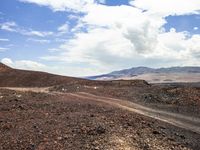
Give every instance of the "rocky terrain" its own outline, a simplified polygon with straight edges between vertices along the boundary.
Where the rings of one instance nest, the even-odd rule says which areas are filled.
[[[62,149],[73,150],[81,149],[90,150],[154,150],[158,149],[167,150],[184,150],[188,149],[195,150],[200,150],[200,83],[186,83],[150,84],[143,80],[92,81],[53,75],[48,73],[25,71],[18,70],[2,65],[0,69],[0,150],[20,150],[24,149],[37,150],[58,150]]]
[[[6,150],[13,149],[40,149],[38,150],[47,149],[95,149],[93,150],[102,149],[153,149],[199,149],[200,134],[174,126],[133,112],[104,103],[94,101],[86,98],[82,99],[69,94],[56,94],[27,92],[19,92],[11,90],[0,90],[1,94],[0,107],[0,149]]]

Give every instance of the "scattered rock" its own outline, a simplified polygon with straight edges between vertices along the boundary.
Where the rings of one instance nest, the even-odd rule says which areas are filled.
[[[156,135],[160,134],[161,133],[155,130],[152,132],[152,133]]]
[[[94,117],[94,114],[91,114],[90,117]]]
[[[56,138],[59,140],[60,140],[64,139],[61,137]]]
[[[101,126],[99,126],[95,129],[98,134],[104,134],[106,131],[106,129]]]

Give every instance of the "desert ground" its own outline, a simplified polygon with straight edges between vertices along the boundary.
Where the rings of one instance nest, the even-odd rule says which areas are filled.
[[[182,83],[150,84],[143,80],[96,81],[92,81],[81,79],[63,77],[35,72],[30,72],[18,70],[11,70],[4,65],[0,75],[0,150],[7,150],[80,150],[154,150],[200,150],[200,83]]]

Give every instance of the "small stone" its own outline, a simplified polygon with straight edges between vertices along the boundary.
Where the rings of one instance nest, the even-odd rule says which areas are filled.
[[[185,136],[184,135],[180,135],[181,140],[182,139],[185,139]]]
[[[99,147],[95,147],[94,150],[99,150]]]
[[[96,132],[99,134],[104,134],[106,130],[106,129],[101,126],[99,126],[96,128]]]
[[[151,133],[156,134],[161,134],[157,131],[155,130]]]
[[[15,95],[19,98],[23,96],[21,95]]]
[[[91,113],[90,117],[94,117],[93,113],[92,115]]]
[[[56,138],[59,140],[60,140],[64,139],[61,137]]]
[[[31,150],[34,150],[35,148],[35,144],[30,144],[30,146]]]

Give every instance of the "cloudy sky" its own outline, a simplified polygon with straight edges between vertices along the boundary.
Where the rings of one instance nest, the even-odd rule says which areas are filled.
[[[35,70],[40,70],[58,74],[73,76],[83,76],[100,74],[126,68],[141,66],[153,67],[186,66],[200,66],[200,0],[104,0],[0,0],[0,61],[15,68]]]

